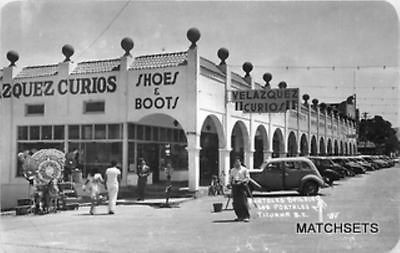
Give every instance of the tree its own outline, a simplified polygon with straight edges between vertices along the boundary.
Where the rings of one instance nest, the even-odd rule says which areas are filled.
[[[369,141],[375,144],[378,153],[383,153],[387,154],[398,151],[400,147],[399,141],[396,135],[396,131],[392,127],[391,123],[385,120],[380,116],[376,116],[371,119],[365,119],[361,120],[359,128],[359,141]]]

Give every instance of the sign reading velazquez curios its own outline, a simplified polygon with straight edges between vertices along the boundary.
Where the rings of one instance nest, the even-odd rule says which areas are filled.
[[[289,109],[294,107],[299,101],[299,88],[280,88],[278,89],[252,90],[238,91],[232,91],[232,100],[235,104],[235,110],[242,111],[248,113],[257,113],[280,112],[284,112]]]

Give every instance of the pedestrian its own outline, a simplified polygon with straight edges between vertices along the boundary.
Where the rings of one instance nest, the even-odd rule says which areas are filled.
[[[84,190],[88,190],[90,195],[91,201],[91,206],[89,212],[92,215],[94,215],[96,206],[98,205],[100,200],[100,196],[101,186],[104,182],[102,175],[96,170],[93,170],[86,181],[84,185]]]
[[[168,162],[165,168],[164,167],[164,172],[166,176],[166,186],[165,190],[166,196],[166,202],[167,206],[169,204],[169,200],[172,190],[172,175],[174,170],[171,164],[171,162]]]
[[[250,179],[250,175],[248,169],[241,165],[241,161],[240,158],[236,158],[234,162],[234,166],[230,172],[230,183],[232,187],[232,192],[233,206],[235,213],[238,217],[234,221],[240,221],[249,222],[250,215],[249,212],[248,199],[247,201],[248,184]]]
[[[137,170],[138,180],[137,184],[138,190],[138,199],[136,200],[144,200],[145,193],[145,189],[147,182],[147,178],[151,173],[150,167],[146,164],[146,161],[142,158],[140,159],[139,160],[139,165]]]
[[[116,167],[117,163],[115,160],[111,161],[111,167],[107,169],[105,173],[106,183],[106,187],[108,194],[108,200],[109,214],[114,214],[115,212],[118,193],[119,187],[119,183],[121,179],[121,174],[120,170]]]

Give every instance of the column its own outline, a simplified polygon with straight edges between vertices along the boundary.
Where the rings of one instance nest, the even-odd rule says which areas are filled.
[[[193,191],[195,191],[199,189],[200,172],[200,149],[201,151],[200,142],[200,134],[198,133],[188,133],[187,135],[188,147],[187,145],[188,157],[189,189]]]
[[[245,151],[244,150],[244,154],[245,164],[248,169],[254,169],[254,154],[255,150],[253,149]]]
[[[230,164],[230,155],[231,149],[221,148],[219,150],[219,158],[220,174],[223,178],[224,185],[225,185],[229,184],[229,180]]]
[[[122,186],[126,186],[127,185],[127,181],[128,163],[128,126],[127,122],[124,122],[123,125],[123,129],[122,152],[122,179],[121,184]]]

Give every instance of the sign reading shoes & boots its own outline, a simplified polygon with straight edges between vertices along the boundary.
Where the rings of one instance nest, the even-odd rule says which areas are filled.
[[[179,96],[162,96],[160,92],[160,87],[165,87],[174,86],[177,80],[179,73],[177,70],[176,72],[150,73],[143,73],[138,76],[138,80],[135,86],[149,89],[153,89],[153,93],[154,97],[141,97],[135,98],[135,110],[144,109],[175,109],[177,105],[179,100]],[[173,87],[169,87],[172,89]]]

